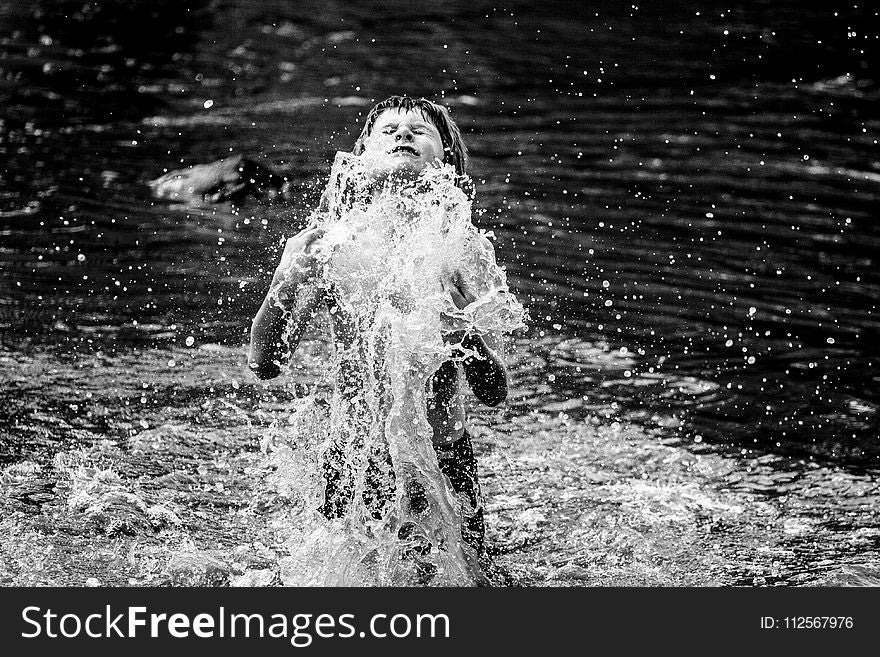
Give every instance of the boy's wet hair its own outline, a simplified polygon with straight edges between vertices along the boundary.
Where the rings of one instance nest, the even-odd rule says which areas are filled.
[[[438,130],[444,150],[444,162],[453,165],[458,176],[465,176],[468,158],[467,151],[459,129],[452,118],[448,109],[443,106],[423,98],[394,95],[376,104],[367,115],[364,127],[355,144],[353,151],[355,155],[361,155],[365,149],[365,144],[379,115],[387,109],[399,109],[407,111],[419,110]]]

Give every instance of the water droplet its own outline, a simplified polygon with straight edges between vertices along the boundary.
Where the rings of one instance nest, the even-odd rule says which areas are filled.
[[[204,102],[204,105],[203,105],[205,109],[209,109],[213,106],[214,102],[213,100],[209,99]]]

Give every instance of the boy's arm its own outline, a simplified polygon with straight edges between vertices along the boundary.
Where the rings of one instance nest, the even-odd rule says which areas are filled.
[[[507,371],[503,361],[503,349],[500,337],[491,333],[485,334],[467,333],[461,341],[462,346],[475,352],[480,356],[467,356],[463,362],[466,378],[476,397],[485,404],[489,406],[495,406],[501,403],[506,399],[508,391]]]
[[[301,297],[305,294],[308,298],[298,298],[295,309],[280,308],[271,294],[266,297],[252,323],[249,362],[250,367],[258,378],[265,379],[277,377],[298,345],[301,338],[319,308],[324,291],[316,287],[310,287],[297,296]]]
[[[508,389],[507,373],[503,360],[502,342],[500,336],[493,333],[478,334],[474,332],[456,331],[446,335],[445,340],[450,343],[460,343],[465,348],[475,353],[465,358],[463,364],[467,380],[476,397],[488,406],[495,406],[506,400]],[[456,307],[462,309],[475,300],[475,295],[467,286],[459,271],[442,279],[441,284],[449,293]]]
[[[283,334],[288,320],[288,314],[274,304],[274,300],[267,295],[253,321],[250,336],[249,366],[258,378],[263,379],[273,378],[279,375],[288,358],[289,352],[282,349]]]
[[[280,263],[276,269],[270,289],[252,323],[250,344],[249,365],[258,378],[264,379],[277,377],[298,344],[309,323],[315,315],[325,292],[313,281],[318,271],[318,263],[311,248],[314,242],[324,233],[311,227],[288,240]],[[286,342],[284,335],[289,323],[290,327]],[[279,296],[284,300],[279,305]]]

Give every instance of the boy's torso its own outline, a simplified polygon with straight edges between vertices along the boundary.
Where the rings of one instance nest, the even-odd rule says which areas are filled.
[[[432,376],[427,387],[427,400],[426,417],[433,430],[433,441],[435,445],[447,445],[461,439],[465,432],[465,416],[461,385],[461,375],[460,366],[452,361],[445,361]],[[351,324],[346,322],[336,303],[332,300],[328,300],[328,305],[331,309],[330,316],[336,350],[350,348],[353,341]]]

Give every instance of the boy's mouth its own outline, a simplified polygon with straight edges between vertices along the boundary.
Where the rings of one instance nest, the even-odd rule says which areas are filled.
[[[414,147],[407,145],[399,145],[392,148],[389,152],[391,153],[406,152],[410,153],[415,156],[419,155],[418,151]]]

